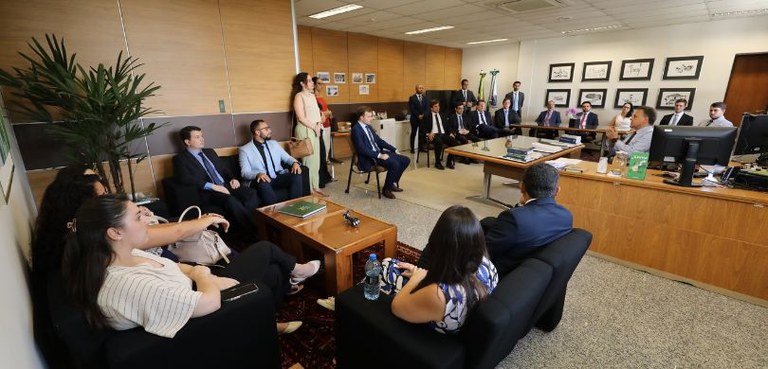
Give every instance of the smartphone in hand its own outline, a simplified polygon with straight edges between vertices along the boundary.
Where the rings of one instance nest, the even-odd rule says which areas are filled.
[[[244,296],[254,293],[258,292],[259,289],[257,285],[253,283],[242,283],[244,284],[239,284],[221,291],[221,300],[224,302],[230,302],[238,299]]]

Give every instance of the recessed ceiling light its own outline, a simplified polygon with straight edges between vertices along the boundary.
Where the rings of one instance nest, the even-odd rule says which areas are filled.
[[[500,39],[487,40],[481,41],[467,42],[468,45],[473,45],[490,43],[501,42],[509,40],[506,38],[502,38]]]
[[[618,29],[623,27],[623,26],[619,24],[617,25],[599,26],[595,27],[583,28],[564,31],[560,32],[563,34],[573,34],[580,33],[597,32]]]
[[[728,17],[735,16],[733,17],[743,16],[750,16],[768,14],[768,8],[761,9],[743,10],[735,11],[719,12],[710,14],[712,18],[724,17]]]
[[[331,9],[308,16],[315,19],[321,19],[344,13],[362,8],[364,7],[359,5],[353,4],[349,4],[347,5]]]
[[[453,26],[438,26],[440,27],[436,27],[418,30],[406,32],[404,33],[410,35],[419,34],[439,31],[451,29],[456,28]]]

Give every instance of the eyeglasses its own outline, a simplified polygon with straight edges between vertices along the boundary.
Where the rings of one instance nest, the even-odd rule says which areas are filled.
[[[270,126],[266,126],[258,129],[256,130],[261,131],[265,130],[270,129]]]

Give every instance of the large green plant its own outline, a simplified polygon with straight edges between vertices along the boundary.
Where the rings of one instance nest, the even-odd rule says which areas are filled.
[[[18,52],[29,64],[25,69],[13,67],[13,74],[0,69],[0,85],[11,87],[11,94],[20,102],[8,108],[32,120],[51,123],[46,131],[64,142],[70,150],[69,154],[74,162],[91,164],[115,191],[125,193],[124,180],[120,166],[121,161],[127,160],[130,183],[133,191],[133,162],[138,163],[147,156],[143,151],[136,153],[131,146],[134,141],[149,135],[162,126],[152,123],[144,125],[139,118],[158,111],[142,106],[145,99],[153,95],[161,87],[151,82],[142,87],[145,74],[136,74],[136,69],[143,65],[134,58],[124,57],[121,51],[114,66],[106,67],[102,64],[87,69],[76,62],[76,54],[68,55],[63,38],[60,42],[55,36],[46,34],[47,47],[42,46],[34,37],[28,44],[34,55]],[[108,174],[103,165],[105,160],[108,164]]]

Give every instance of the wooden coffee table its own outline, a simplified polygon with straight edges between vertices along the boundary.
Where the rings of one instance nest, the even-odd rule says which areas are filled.
[[[349,213],[361,220],[357,229],[346,224],[342,215],[347,208],[326,199],[312,196],[308,196],[260,208],[256,213],[261,238],[274,242],[299,260],[304,261],[303,251],[306,247],[322,252],[326,271],[325,280],[327,293],[334,295],[353,286],[352,273],[352,257],[354,253],[379,243],[384,243],[384,257],[395,257],[397,234],[396,226],[353,210]],[[309,217],[303,219],[278,212],[281,207],[300,200],[326,204],[326,209]]]

